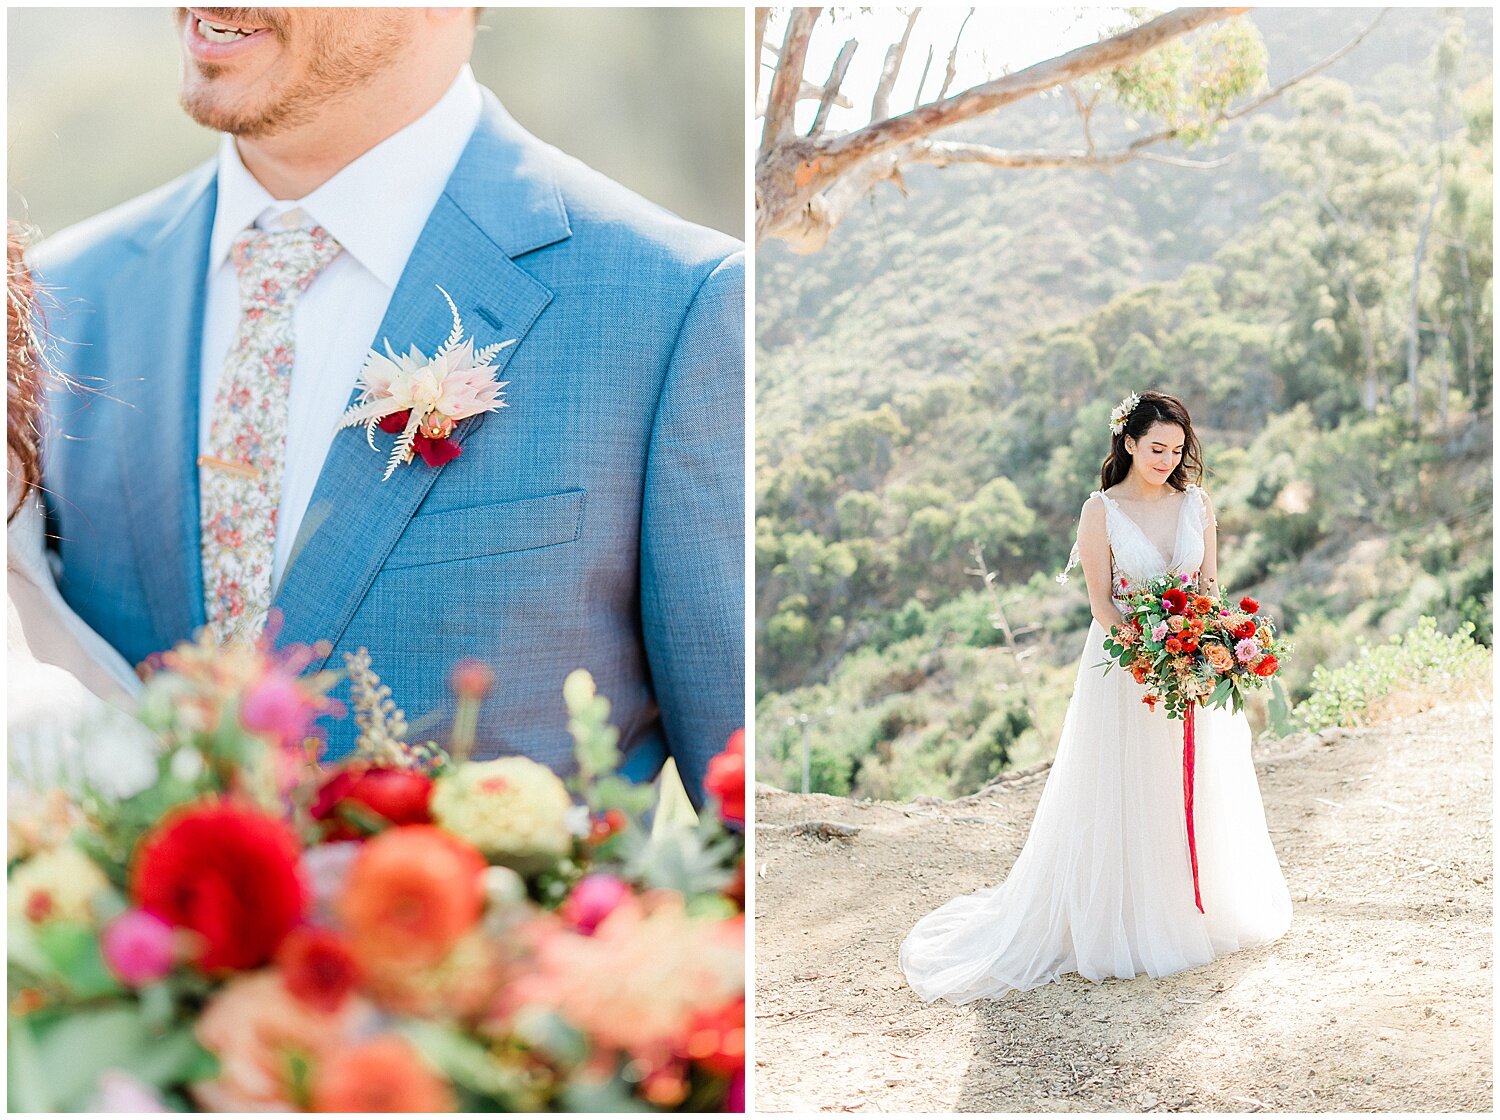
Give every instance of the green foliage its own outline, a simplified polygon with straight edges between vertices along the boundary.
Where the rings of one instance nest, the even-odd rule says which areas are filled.
[[[1220,126],[1216,117],[1234,101],[1264,86],[1267,61],[1266,46],[1254,24],[1242,18],[1212,25],[1191,36],[1176,38],[1110,73],[1111,91],[1118,102],[1129,111],[1157,117],[1186,144],[1200,143],[1212,137]]]
[[[1295,711],[1301,726],[1314,731],[1331,727],[1363,725],[1373,704],[1399,690],[1431,697],[1447,695],[1487,679],[1491,668],[1490,652],[1472,640],[1472,626],[1465,624],[1452,634],[1439,633],[1434,618],[1423,616],[1409,634],[1395,636],[1379,646],[1363,646],[1353,660],[1337,669],[1314,668],[1310,695]]]

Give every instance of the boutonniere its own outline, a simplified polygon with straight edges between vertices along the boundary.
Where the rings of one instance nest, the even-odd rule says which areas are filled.
[[[496,369],[488,363],[502,350],[516,342],[512,339],[475,350],[472,338],[465,339],[459,312],[448,292],[438,286],[453,315],[453,329],[441,348],[428,360],[414,344],[406,355],[397,355],[386,340],[384,356],[371,348],[356,384],[361,396],[342,416],[338,429],[364,424],[369,445],[375,451],[374,429],[400,434],[389,457],[382,481],[389,478],[399,464],[408,463],[419,453],[429,466],[438,467],[458,456],[461,448],[451,437],[457,423],[471,416],[504,408],[503,389],[508,383],[495,380]]]

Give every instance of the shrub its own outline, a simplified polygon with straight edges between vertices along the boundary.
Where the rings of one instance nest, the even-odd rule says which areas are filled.
[[[1353,660],[1335,670],[1314,668],[1309,698],[1297,708],[1297,717],[1302,726],[1312,731],[1339,726],[1361,726],[1374,721],[1383,702],[1397,694],[1411,696],[1428,706],[1439,696],[1453,694],[1484,683],[1490,673],[1490,653],[1472,640],[1473,624],[1464,622],[1453,635],[1439,633],[1434,618],[1424,615],[1408,634],[1394,636],[1381,646],[1364,646]]]

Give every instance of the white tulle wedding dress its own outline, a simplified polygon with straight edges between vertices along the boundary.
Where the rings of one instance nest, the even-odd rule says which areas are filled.
[[[925,1000],[945,999],[957,1004],[1033,988],[1074,971],[1092,980],[1166,975],[1205,964],[1219,955],[1272,941],[1287,930],[1292,912],[1289,893],[1268,834],[1250,749],[1250,729],[1243,713],[1200,708],[1196,716],[1195,829],[1203,913],[1197,909],[1187,843],[1182,772],[1182,724],[1142,704],[1143,688],[1118,667],[1105,674],[1104,630],[1096,620],[1090,627],[1055,757],[1025,845],[1005,882],[952,900],[919,921],[900,947],[900,963],[913,989]],[[1179,501],[1175,547],[1171,562],[1112,498],[1102,494],[1113,566],[1112,585],[1197,569],[1203,560],[1206,510],[1201,490],[1190,486]]]

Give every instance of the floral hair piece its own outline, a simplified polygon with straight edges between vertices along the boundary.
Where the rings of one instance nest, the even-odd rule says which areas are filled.
[[[1109,424],[1112,434],[1117,435],[1123,431],[1131,414],[1140,402],[1139,394],[1132,392],[1112,411]]]

